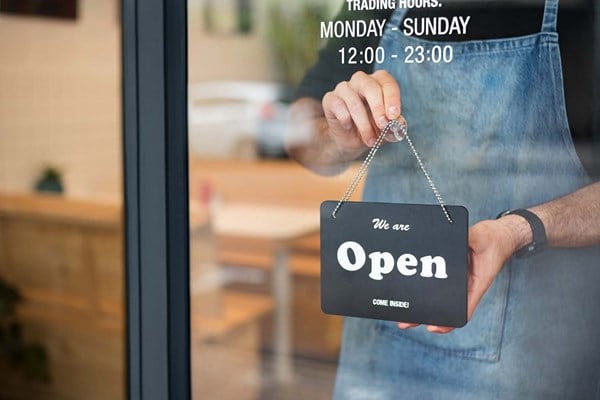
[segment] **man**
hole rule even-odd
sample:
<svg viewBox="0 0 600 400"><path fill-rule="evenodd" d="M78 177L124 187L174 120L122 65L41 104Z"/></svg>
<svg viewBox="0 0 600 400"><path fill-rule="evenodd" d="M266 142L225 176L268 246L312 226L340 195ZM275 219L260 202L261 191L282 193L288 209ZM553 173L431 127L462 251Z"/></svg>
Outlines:
<svg viewBox="0 0 600 400"><path fill-rule="evenodd" d="M600 343L593 329L600 321L600 257L597 249L563 250L600 245L600 183L590 184L573 148L565 112L556 27L557 0L546 0L541 32L499 39L480 39L451 43L454 58L449 63L406 63L390 57L375 67L375 72L359 71L343 77L320 99L306 96L296 100L291 109L292 128L286 144L290 155L306 166L325 175L339 172L366 152L389 121L403 117L434 178L441 183L439 189L451 203L467 205L473 224L469 231L470 262L467 327L455 330L439 326L414 329L415 325L399 322L396 327L386 322L348 318L345 323L342 350L334 397L339 399L382 398L440 398L449 399L512 398L591 398L597 394L600 365ZM389 142L373 160L363 196L368 201L428 203L432 197L406 145ZM404 55L407 49L438 47L441 43L408 36L401 29L407 10L394 10L379 45L389 54ZM333 63L324 51L316 68ZM519 208L496 219L499 212ZM517 259L511 257L517 252L524 257Z"/></svg>

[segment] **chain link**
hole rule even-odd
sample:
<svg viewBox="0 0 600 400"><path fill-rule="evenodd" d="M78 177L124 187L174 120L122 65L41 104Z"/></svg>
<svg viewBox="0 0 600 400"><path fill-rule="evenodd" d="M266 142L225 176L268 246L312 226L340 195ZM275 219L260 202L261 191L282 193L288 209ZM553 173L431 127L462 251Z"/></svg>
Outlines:
<svg viewBox="0 0 600 400"><path fill-rule="evenodd" d="M396 140L400 141L406 138L410 148L416 159L420 168L425 176L438 202L441 207L446 218L451 225L453 223L443 199L427 170L412 141L408 134L407 125L403 118L400 120L394 120L389 122L379 135L375 144L370 150L358 171L335 208L331 214L332 218L336 218L338 212L343 204L349 200L355 191L368 169L375 155L383 143L384 139L391 130Z"/></svg>

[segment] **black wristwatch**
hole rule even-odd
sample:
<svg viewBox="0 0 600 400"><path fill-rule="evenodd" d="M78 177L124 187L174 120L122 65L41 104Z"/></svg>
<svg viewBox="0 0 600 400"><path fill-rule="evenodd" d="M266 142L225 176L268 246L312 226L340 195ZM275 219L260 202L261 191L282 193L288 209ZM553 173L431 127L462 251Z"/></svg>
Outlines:
<svg viewBox="0 0 600 400"><path fill-rule="evenodd" d="M504 216L512 214L522 216L529 224L532 231L532 242L531 242L514 253L517 258L525 258L536 254L542 251L547 246L547 240L545 228L542 221L537 215L530 211L525 209L515 209L513 210L508 210L501 213L496 217L498 219Z"/></svg>

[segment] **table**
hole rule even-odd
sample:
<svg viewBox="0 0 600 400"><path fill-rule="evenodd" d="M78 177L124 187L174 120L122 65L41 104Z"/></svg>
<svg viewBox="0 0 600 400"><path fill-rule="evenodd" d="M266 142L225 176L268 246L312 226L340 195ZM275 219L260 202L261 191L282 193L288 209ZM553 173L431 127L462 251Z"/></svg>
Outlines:
<svg viewBox="0 0 600 400"><path fill-rule="evenodd" d="M244 239L260 239L268 241L274 245L273 288L273 295L276 306L274 318L275 376L280 381L289 381L293 378L292 351L291 308L292 290L293 290L289 265L289 253L290 245L293 241L314 233L319 230L320 218L318 209L260 204L244 203L227 203L215 207L213 214L214 229L217 236Z"/></svg>

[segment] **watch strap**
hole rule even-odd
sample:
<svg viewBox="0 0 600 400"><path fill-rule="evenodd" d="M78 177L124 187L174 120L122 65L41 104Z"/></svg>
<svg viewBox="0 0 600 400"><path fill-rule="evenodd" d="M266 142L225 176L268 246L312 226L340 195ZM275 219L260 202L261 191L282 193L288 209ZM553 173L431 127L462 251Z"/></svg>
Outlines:
<svg viewBox="0 0 600 400"><path fill-rule="evenodd" d="M532 241L528 244L515 252L515 256L518 258L524 258L538 253L546 247L547 239L545 228L541 219L534 213L525 209L515 209L506 211L500 214L497 218L512 214L521 216L527 221L531 228L532 234Z"/></svg>

